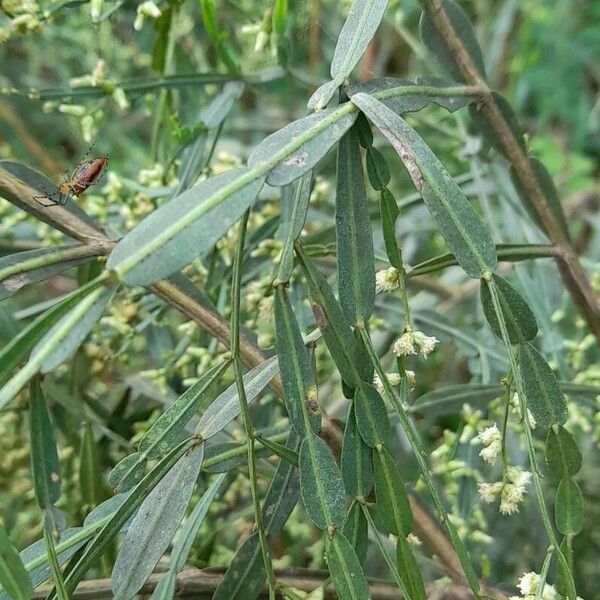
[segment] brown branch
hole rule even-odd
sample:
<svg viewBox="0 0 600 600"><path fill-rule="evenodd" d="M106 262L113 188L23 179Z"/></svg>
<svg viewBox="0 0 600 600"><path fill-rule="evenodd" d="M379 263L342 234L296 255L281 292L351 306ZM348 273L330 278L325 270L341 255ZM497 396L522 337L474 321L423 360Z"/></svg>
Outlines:
<svg viewBox="0 0 600 600"><path fill-rule="evenodd" d="M557 264L564 283L573 299L585 318L591 331L600 343L600 298L591 285L586 273L582 268L570 239L555 216L537 178L532 170L528 156L523 150L493 97L489 88L481 76L468 51L459 37L443 7L442 0L421 0L422 5L452 56L465 82L469 85L480 86L484 91L478 106L481 113L497 136L523 190L531 202L552 243L560 249L561 253L557 260Z"/></svg>

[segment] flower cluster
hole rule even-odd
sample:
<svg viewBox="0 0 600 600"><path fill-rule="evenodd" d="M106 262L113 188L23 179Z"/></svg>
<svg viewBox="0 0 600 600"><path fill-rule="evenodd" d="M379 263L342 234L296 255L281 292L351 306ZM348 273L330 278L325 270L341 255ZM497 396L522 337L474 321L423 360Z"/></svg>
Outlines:
<svg viewBox="0 0 600 600"><path fill-rule="evenodd" d="M501 450L501 434L495 423L490 427L486 427L477 437L477 441L483 445L483 449L478 454L488 463L493 464L497 456Z"/></svg>
<svg viewBox="0 0 600 600"><path fill-rule="evenodd" d="M394 266L387 269L378 271L376 274L376 293L388 292L398 288L400 284L400 275L398 271Z"/></svg>
<svg viewBox="0 0 600 600"><path fill-rule="evenodd" d="M538 593L538 589L540 585L540 576L534 572L529 572L523 574L520 578L517 585L522 596L511 596L509 600L533 600L536 598L541 598L541 600L557 600L559 596L553 586L545 583L543 584L543 588L540 596Z"/></svg>
<svg viewBox="0 0 600 600"><path fill-rule="evenodd" d="M402 379L399 373L394 372L390 372L385 374L391 386L395 387L400 385ZM410 370L405 370L405 375L409 384L411 389L414 389L416 382L416 376L414 371ZM384 390L383 382L377 373L374 375L373 384L379 392L381 394L383 394Z"/></svg>
<svg viewBox="0 0 600 600"><path fill-rule="evenodd" d="M505 478L503 481L491 483L479 482L479 494L483 501L487 503L493 503L500 496L500 504L499 509L502 514L509 515L513 514L519 511L519 505L523 500L526 488L531 479L531 473L514 466L506 468Z"/></svg>
<svg viewBox="0 0 600 600"><path fill-rule="evenodd" d="M422 357L426 359L433 351L439 340L433 336L426 336L423 332L416 330L418 331L407 331L399 338L395 342L392 349L393 353L400 357L408 356L417 354L415 345L418 347Z"/></svg>

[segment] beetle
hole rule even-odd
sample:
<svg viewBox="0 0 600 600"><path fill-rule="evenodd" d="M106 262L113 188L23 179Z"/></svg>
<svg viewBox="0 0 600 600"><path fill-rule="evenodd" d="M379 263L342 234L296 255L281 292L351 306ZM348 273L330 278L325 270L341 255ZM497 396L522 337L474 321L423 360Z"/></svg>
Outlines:
<svg viewBox="0 0 600 600"><path fill-rule="evenodd" d="M81 163L75 170L70 177L66 178L58 187L58 199L53 198L49 193L38 196L34 196L34 200L49 199L54 204L64 205L70 196L78 197L96 182L102 173L108 161L108 156L104 155Z"/></svg>

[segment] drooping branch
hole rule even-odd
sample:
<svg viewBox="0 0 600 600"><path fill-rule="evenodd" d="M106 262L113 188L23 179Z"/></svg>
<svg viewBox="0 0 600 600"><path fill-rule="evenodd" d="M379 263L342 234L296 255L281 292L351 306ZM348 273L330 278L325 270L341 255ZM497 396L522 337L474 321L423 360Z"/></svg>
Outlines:
<svg viewBox="0 0 600 600"><path fill-rule="evenodd" d="M574 246L551 209L550 203L533 171L528 157L518 142L486 83L482 78L467 49L455 29L442 4L442 0L421 0L422 5L452 56L465 82L470 85L478 86L484 91L479 103L480 113L497 136L523 190L531 202L539 219L553 244L561 251L556 261L563 280L573 300L584 316L591 331L600 343L600 298L591 285L589 280L579 261Z"/></svg>

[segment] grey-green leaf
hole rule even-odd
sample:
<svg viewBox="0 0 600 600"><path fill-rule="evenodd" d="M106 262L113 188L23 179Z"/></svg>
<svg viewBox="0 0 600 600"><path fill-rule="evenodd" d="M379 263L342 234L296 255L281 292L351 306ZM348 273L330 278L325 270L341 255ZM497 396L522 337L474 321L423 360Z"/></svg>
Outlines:
<svg viewBox="0 0 600 600"><path fill-rule="evenodd" d="M397 114L401 114L419 111L431 104L436 104L452 113L474 101L472 95L448 95L444 93L435 94L435 88L446 88L457 87L455 83L436 78L420 76L414 82L397 78L385 77L373 79L350 86L346 94L350 97L357 93L364 93L374 96Z"/></svg>
<svg viewBox="0 0 600 600"><path fill-rule="evenodd" d="M561 425L550 427L547 436L545 450L545 457L548 467L554 475L560 478L567 478L573 476L581 469L582 461L582 456L580 451L572 434L563 427Z"/></svg>
<svg viewBox="0 0 600 600"><path fill-rule="evenodd" d="M366 50L382 19L387 5L387 0L355 0L350 9L346 20L339 35L330 69L331 78L343 82L350 74Z"/></svg>
<svg viewBox="0 0 600 600"><path fill-rule="evenodd" d="M168 572L155 590L152 596L153 600L171 600L174 596L168 593L174 588L176 576L184 567L188 556L198 531L204 520L213 501L227 476L226 474L222 474L215 479L196 504L194 508L183 524L181 529L177 535L170 557L170 566Z"/></svg>
<svg viewBox="0 0 600 600"><path fill-rule="evenodd" d="M293 268L293 245L295 240L299 237L305 222L306 216L308 209L313 175L312 171L309 171L292 184L292 194L286 195L282 191L281 202L287 202L291 203L291 210L288 210L289 220L281 225L286 227L284 243L280 261L275 274L274 285L288 282L292 274ZM282 215L284 211L286 207L282 207Z"/></svg>
<svg viewBox="0 0 600 600"><path fill-rule="evenodd" d="M331 537L327 537L326 548L329 571L339 600L367 600L371 597L368 584L355 551L351 544L341 532L336 530Z"/></svg>
<svg viewBox="0 0 600 600"><path fill-rule="evenodd" d="M493 274L492 279L497 291L510 342L514 344L534 339L538 332L535 316L519 292L500 276ZM489 283L485 280L481 281L481 301L484 314L496 336L502 339L502 333L496 313L489 288Z"/></svg>
<svg viewBox="0 0 600 600"><path fill-rule="evenodd" d="M29 600L33 592L31 584L20 557L9 538L4 528L0 524L0 583L4 591L14 600Z"/></svg>
<svg viewBox="0 0 600 600"><path fill-rule="evenodd" d="M330 449L322 439L309 432L301 443L299 458L300 486L303 501L308 514L317 527L324 529L330 526L341 527L345 520L346 515L344 506L345 494L344 486L341 474Z"/></svg>
<svg viewBox="0 0 600 600"><path fill-rule="evenodd" d="M144 477L147 460L137 451L126 456L120 461L115 466L108 475L108 484L118 492L127 491L136 485Z"/></svg>
<svg viewBox="0 0 600 600"><path fill-rule="evenodd" d="M307 429L317 433L320 427L321 413L317 398L317 387L310 359L294 314L284 289L279 287L275 294L274 310L275 314L276 343L285 404L289 419L294 429L301 437L305 437Z"/></svg>
<svg viewBox="0 0 600 600"><path fill-rule="evenodd" d="M562 535L577 535L581 530L583 522L583 510L584 502L582 493L577 483L569 477L561 480L556 490L555 505L555 521L557 529Z"/></svg>
<svg viewBox="0 0 600 600"><path fill-rule="evenodd" d="M398 572L407 590L407 596L415 600L426 600L427 596L425 590L423 580L412 549L404 536L399 536L397 541L396 554Z"/></svg>
<svg viewBox="0 0 600 600"><path fill-rule="evenodd" d="M208 179L184 192L149 215L117 244L107 262L107 268L114 269L122 280L130 285L147 285L172 274L191 262L195 258L208 252L221 237L226 234L255 200L264 182L264 178L254 170L247 168L237 168Z"/></svg>
<svg viewBox="0 0 600 600"><path fill-rule="evenodd" d="M40 370L43 373L49 373L73 355L83 342L92 328L101 317L117 286L112 285L107 287L101 286L90 293L84 298L69 313L64 316L45 334L32 351L31 361L41 360Z"/></svg>
<svg viewBox="0 0 600 600"><path fill-rule="evenodd" d="M346 520L342 529L343 534L353 547L360 562L363 563L366 557L368 546L368 524L364 513L360 503L355 500L352 504L348 513Z"/></svg>
<svg viewBox="0 0 600 600"><path fill-rule="evenodd" d="M112 586L115 598L126 600L135 596L151 573L168 546L185 513L199 474L203 456L204 444L199 444L188 451L171 469L145 499L128 529L118 554L112 573Z"/></svg>
<svg viewBox="0 0 600 600"><path fill-rule="evenodd" d="M278 163L270 172L266 181L273 186L280 186L287 185L313 168L339 140L353 124L357 117L357 112L352 110L351 106L341 106L310 114L287 125L269 136L258 145L251 154L248 160L248 165L252 167L268 162L277 157Z"/></svg>
<svg viewBox="0 0 600 600"><path fill-rule="evenodd" d="M201 416L195 431L199 435L206 440L220 431L236 417L240 414L241 410L237 392L237 387L235 383L229 387L212 402ZM257 398L262 391L279 371L277 357L271 357L244 375L243 380L247 402L250 403Z"/></svg>
<svg viewBox="0 0 600 600"><path fill-rule="evenodd" d="M337 243L337 258L340 304L343 312L352 319L352 324L361 326L367 323L373 311L375 295L375 277L373 239L371 229L368 204L365 187L357 130L353 126L340 141L338 148L335 223Z"/></svg>
<svg viewBox="0 0 600 600"><path fill-rule="evenodd" d="M383 399L377 390L372 384L361 381L355 389L354 406L357 428L362 438L367 445L373 448L379 444L385 444L389 443L390 437L390 426L386 408Z"/></svg>
<svg viewBox="0 0 600 600"><path fill-rule="evenodd" d="M519 369L525 393L527 405L539 425L543 430L553 424L563 424L567 417L567 410L566 401L555 376L542 355L528 342L520 344L519 361Z"/></svg>
<svg viewBox="0 0 600 600"><path fill-rule="evenodd" d="M149 460L165 454L169 448L182 441L185 436L185 426L196 412L213 384L217 381L228 367L230 363L224 363L213 367L203 374L201 378L170 405L160 416L140 441L138 448L139 452L143 453Z"/></svg>
<svg viewBox="0 0 600 600"><path fill-rule="evenodd" d="M351 497L361 496L365 498L369 495L373 483L372 460L372 449L366 445L359 433L357 428L355 416L354 403L349 410L343 438L341 458L341 471L346 491Z"/></svg>
<svg viewBox="0 0 600 600"><path fill-rule="evenodd" d="M318 87L312 94L307 103L307 108L314 110L321 110L327 106L343 82L336 79L326 82Z"/></svg>
<svg viewBox="0 0 600 600"><path fill-rule="evenodd" d="M309 285L311 304L315 319L331 355L344 381L349 385L354 386L359 379L357 369L355 365L358 352L356 341L346 315L341 309L326 279L302 254L298 255Z"/></svg>
<svg viewBox="0 0 600 600"><path fill-rule="evenodd" d="M469 19L461 7L452 0L442 0L441 5L442 9L451 23L456 34L464 46L479 74L485 79L485 71L482 52ZM456 80L463 80L463 76L455 58L455 54L448 47L444 39L432 22L428 14L424 12L421 17L420 28L422 41L435 56L442 67Z"/></svg>
<svg viewBox="0 0 600 600"><path fill-rule="evenodd" d="M495 246L489 232L480 218L468 202L462 190L432 151L424 142L413 128L402 118L373 97L360 93L352 96L352 102L357 105L378 128L394 148L404 163L415 186L420 193L442 235L464 271L473 278L480 278L487 271L493 271L497 263Z"/></svg>
<svg viewBox="0 0 600 600"><path fill-rule="evenodd" d="M61 481L58 454L54 434L50 417L39 379L35 377L30 386L29 414L30 418L31 465L35 495L39 505L43 509L48 508L57 502L60 496Z"/></svg>
<svg viewBox="0 0 600 600"><path fill-rule="evenodd" d="M413 523L410 505L403 480L387 448L383 447L373 452L373 466L377 504L382 521L387 530L395 535L405 537L411 532Z"/></svg>

